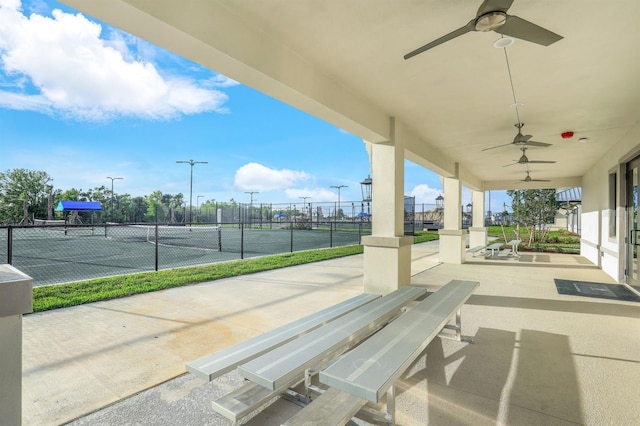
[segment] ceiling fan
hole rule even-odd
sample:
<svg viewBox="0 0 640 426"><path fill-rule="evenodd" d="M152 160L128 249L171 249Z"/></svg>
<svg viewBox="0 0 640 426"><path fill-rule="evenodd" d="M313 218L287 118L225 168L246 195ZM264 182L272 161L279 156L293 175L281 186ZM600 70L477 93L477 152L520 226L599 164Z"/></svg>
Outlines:
<svg viewBox="0 0 640 426"><path fill-rule="evenodd" d="M539 179L534 179L530 177L530 172L531 171L527 170L525 179L521 179L520 182L548 182L551 180Z"/></svg>
<svg viewBox="0 0 640 426"><path fill-rule="evenodd" d="M563 37L537 25L513 15L509 15L506 13L511 6L514 0L484 0L477 12L475 18L469 21L466 25L423 46L409 53L404 56L405 61L423 52L457 37L472 31L486 32L490 31L546 46L550 45L562 39Z"/></svg>
<svg viewBox="0 0 640 426"><path fill-rule="evenodd" d="M553 145L551 144L541 142L531 141L532 135L522 135L521 130L525 123L518 123L513 126L518 127L518 132L511 143L504 144L488 148L481 150L484 151L492 149L510 145L526 146L547 147Z"/></svg>
<svg viewBox="0 0 640 426"><path fill-rule="evenodd" d="M527 157L525 152L527 148L525 147L521 147L520 149L522 152L522 156L516 161L518 162L512 163L504 166L502 167L506 167L517 164L551 164L556 163L556 161L544 160L531 160Z"/></svg>

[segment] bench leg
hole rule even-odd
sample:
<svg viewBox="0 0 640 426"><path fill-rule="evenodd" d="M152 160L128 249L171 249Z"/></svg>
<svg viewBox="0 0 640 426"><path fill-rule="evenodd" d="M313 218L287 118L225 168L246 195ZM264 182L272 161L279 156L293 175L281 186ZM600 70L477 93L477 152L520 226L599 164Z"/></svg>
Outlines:
<svg viewBox="0 0 640 426"><path fill-rule="evenodd" d="M307 399L311 399L310 398L311 376L312 378L311 370L307 368L305 371L304 376L304 382L305 392Z"/></svg>
<svg viewBox="0 0 640 426"><path fill-rule="evenodd" d="M394 384L387 390L386 401L386 407L387 412L385 417L388 425L393 426L395 425L395 403L396 385Z"/></svg>
<svg viewBox="0 0 640 426"><path fill-rule="evenodd" d="M285 399L298 405L304 407L309 404L310 404L312 400L311 395L311 391L317 391L320 389L315 386L313 386L311 381L312 377L315 372L310 369L306 369L304 375L303 384L304 382L304 393L300 393L291 388L284 391L281 396Z"/></svg>
<svg viewBox="0 0 640 426"><path fill-rule="evenodd" d="M474 343L472 337L468 336L461 336L461 308L456 313L456 325L448 324L443 328L453 330L455 331L455 336L451 335L440 333L438 337L451 339L460 342Z"/></svg>

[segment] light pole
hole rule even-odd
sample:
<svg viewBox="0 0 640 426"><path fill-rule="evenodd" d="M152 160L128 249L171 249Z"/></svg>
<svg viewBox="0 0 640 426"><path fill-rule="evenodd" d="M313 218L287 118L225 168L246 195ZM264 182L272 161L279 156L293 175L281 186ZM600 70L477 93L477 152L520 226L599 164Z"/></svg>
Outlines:
<svg viewBox="0 0 640 426"><path fill-rule="evenodd" d="M303 212L304 214L304 209L306 205L306 199L310 198L312 197L305 196L307 197L303 196L301 196L297 198L303 199Z"/></svg>
<svg viewBox="0 0 640 426"><path fill-rule="evenodd" d="M111 180L111 216L112 222L114 219L113 214L114 194L114 180L123 180L123 178L121 177L108 177L106 178Z"/></svg>
<svg viewBox="0 0 640 426"><path fill-rule="evenodd" d="M190 164L191 168L190 173L190 194L189 205L190 203L189 210L189 224L191 227L192 223L192 197L193 175L193 166L196 164L208 164L208 162L196 161L195 161L191 159L187 161L176 161L176 163L183 163Z"/></svg>
<svg viewBox="0 0 640 426"><path fill-rule="evenodd" d="M335 213L336 219L337 221L338 213L338 209L340 209L340 192L341 188L344 188L348 186L346 185L332 185L331 188L335 188L337 189L338 197L338 202L337 209L335 209Z"/></svg>
<svg viewBox="0 0 640 426"><path fill-rule="evenodd" d="M250 227L251 229L252 215L252 210L253 198L253 194L257 194L260 192L256 191L247 191L246 194L250 194L250 202L249 217Z"/></svg>
<svg viewBox="0 0 640 426"><path fill-rule="evenodd" d="M199 217L201 216L200 212L199 203L199 198L203 198L205 196L199 195L197 197L197 204L196 209L197 213L197 217Z"/></svg>

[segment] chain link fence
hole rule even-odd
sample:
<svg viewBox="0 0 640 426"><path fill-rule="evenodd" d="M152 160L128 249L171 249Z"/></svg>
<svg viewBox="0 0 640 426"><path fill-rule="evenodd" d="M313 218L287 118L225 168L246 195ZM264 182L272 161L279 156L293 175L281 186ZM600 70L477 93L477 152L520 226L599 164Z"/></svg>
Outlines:
<svg viewBox="0 0 640 426"><path fill-rule="evenodd" d="M359 244L362 236L371 234L372 207L369 202L343 202L268 204L217 204L195 208L191 223L186 215L165 215L163 223L116 224L103 222L102 218L93 214L76 225L64 220L37 220L38 225L0 226L0 261L13 265L32 277L36 286L77 281L101 277L198 265L290 252ZM442 228L443 210L441 206L429 204L415 204L415 197L404 197L404 235L414 235L417 230L433 230ZM467 227L471 215L463 209L463 227ZM171 217L183 217L182 221L174 222Z"/></svg>
<svg viewBox="0 0 640 426"><path fill-rule="evenodd" d="M170 226L157 224L126 224L15 226L0 227L0 259L16 267L33 278L35 286L77 281L101 277L198 265L290 252L359 244L362 236L371 234L370 222L336 222L326 221L315 224L303 220L262 223L226 223Z"/></svg>

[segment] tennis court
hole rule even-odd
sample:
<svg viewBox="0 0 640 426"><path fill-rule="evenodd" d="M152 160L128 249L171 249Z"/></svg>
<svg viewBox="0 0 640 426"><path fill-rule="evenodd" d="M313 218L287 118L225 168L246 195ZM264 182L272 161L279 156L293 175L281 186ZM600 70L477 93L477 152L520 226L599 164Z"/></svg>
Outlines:
<svg viewBox="0 0 640 426"><path fill-rule="evenodd" d="M188 266L192 266L281 253L355 244L359 243L361 235L370 234L370 229L359 226L339 226L331 225L311 230L299 230L280 225L271 229L249 229L237 224L228 225L182 226L111 225L87 226L39 226L0 228L0 260L9 263L9 254L12 265L34 278L34 286L63 283L101 277Z"/></svg>

